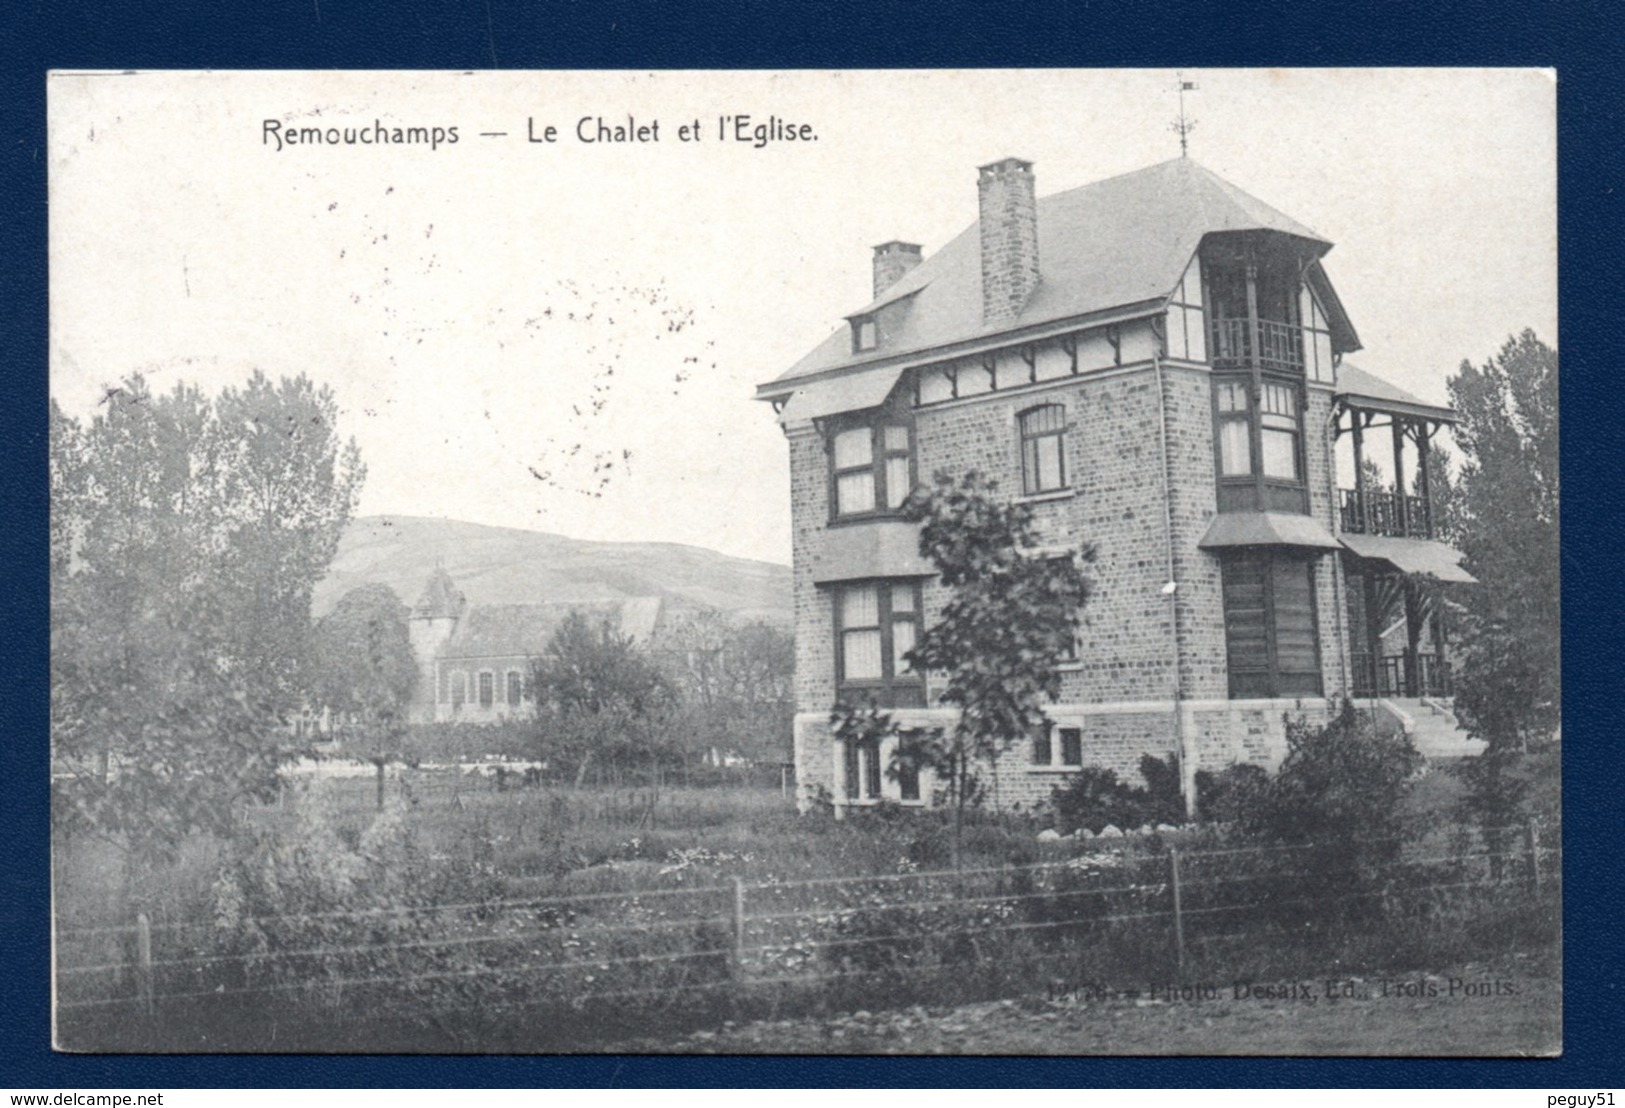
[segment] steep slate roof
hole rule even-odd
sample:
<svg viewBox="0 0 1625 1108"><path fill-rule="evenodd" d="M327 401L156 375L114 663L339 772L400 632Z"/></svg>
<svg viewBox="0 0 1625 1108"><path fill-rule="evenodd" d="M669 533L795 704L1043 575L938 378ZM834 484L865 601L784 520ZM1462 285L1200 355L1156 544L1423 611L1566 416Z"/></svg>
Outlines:
<svg viewBox="0 0 1625 1108"><path fill-rule="evenodd" d="M1338 366L1336 397L1350 402L1352 406L1371 408L1383 411L1397 411L1403 414L1416 415L1451 423L1455 423L1455 414L1452 409L1427 402L1411 393L1355 366L1345 359Z"/></svg>
<svg viewBox="0 0 1625 1108"><path fill-rule="evenodd" d="M662 601L657 597L636 597L621 601L488 605L477 605L468 609L451 638L441 649L438 656L443 659L538 655L543 651L554 633L572 612L580 612L594 625L605 622L640 643L645 643L653 632Z"/></svg>
<svg viewBox="0 0 1625 1108"><path fill-rule="evenodd" d="M1330 249L1330 241L1188 159L1180 158L1036 200L1041 278L1037 288L1013 324L983 324L979 222L972 225L853 316L881 312L883 338L879 348L853 354L849 327L842 327L773 382L759 387L760 397L783 396L786 382L846 366L856 366L1030 326L1159 302L1173 290L1206 233L1269 229L1302 239L1317 257ZM1358 347L1338 305L1329 304L1336 325ZM1326 285L1316 262L1310 278Z"/></svg>
<svg viewBox="0 0 1625 1108"><path fill-rule="evenodd" d="M465 599L443 566L436 566L411 612L413 616L420 618L456 618L462 611L465 605Z"/></svg>

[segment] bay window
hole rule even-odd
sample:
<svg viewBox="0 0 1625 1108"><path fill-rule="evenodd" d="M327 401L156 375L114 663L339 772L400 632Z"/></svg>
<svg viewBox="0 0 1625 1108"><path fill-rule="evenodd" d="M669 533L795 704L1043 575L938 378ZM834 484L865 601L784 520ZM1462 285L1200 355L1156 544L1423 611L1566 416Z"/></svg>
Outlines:
<svg viewBox="0 0 1625 1108"><path fill-rule="evenodd" d="M923 706L923 678L911 669L904 657L916 645L921 611L920 588L916 582L876 581L837 586L833 597L836 632L837 681L841 700L856 704L872 699L881 707Z"/></svg>
<svg viewBox="0 0 1625 1108"><path fill-rule="evenodd" d="M882 420L878 423L844 427L834 431L830 445L833 517L840 518L894 513L900 508L913 487L912 432L907 424Z"/></svg>

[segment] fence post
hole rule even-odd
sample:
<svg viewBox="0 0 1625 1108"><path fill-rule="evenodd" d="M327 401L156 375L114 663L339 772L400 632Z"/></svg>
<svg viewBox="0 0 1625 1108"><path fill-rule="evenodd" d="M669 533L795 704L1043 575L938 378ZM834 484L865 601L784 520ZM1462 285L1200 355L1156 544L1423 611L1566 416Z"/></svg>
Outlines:
<svg viewBox="0 0 1625 1108"><path fill-rule="evenodd" d="M732 963L735 978L740 979L743 975L745 904L744 886L741 879L736 876L732 878L733 892L733 915L732 926L733 940Z"/></svg>
<svg viewBox="0 0 1625 1108"><path fill-rule="evenodd" d="M1186 948L1182 914L1182 900L1178 851L1171 847L1169 851L1170 874L1177 962L1179 970L1182 974L1186 965Z"/></svg>
<svg viewBox="0 0 1625 1108"><path fill-rule="evenodd" d="M1540 849L1538 825L1532 816L1527 822L1527 842L1529 857L1529 868L1532 886L1535 892L1539 893L1542 883L1542 877L1539 856Z"/></svg>
<svg viewBox="0 0 1625 1108"><path fill-rule="evenodd" d="M136 946L137 962L135 978L138 998L142 1012L149 1017L153 1014L153 996L154 992L150 920L145 912L139 912L136 918Z"/></svg>

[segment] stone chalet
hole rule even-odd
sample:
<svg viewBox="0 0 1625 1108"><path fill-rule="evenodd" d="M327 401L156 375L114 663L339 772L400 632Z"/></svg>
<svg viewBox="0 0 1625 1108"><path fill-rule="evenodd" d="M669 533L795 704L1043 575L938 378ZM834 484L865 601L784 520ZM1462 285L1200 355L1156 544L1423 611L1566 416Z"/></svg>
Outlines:
<svg viewBox="0 0 1625 1108"><path fill-rule="evenodd" d="M482 605L470 605L444 568L436 567L408 615L410 643L419 667L417 690L408 718L413 722L493 723L533 709L526 685L530 662L544 651L554 632L572 612L581 612L592 622L605 622L638 643L648 645L663 615L663 603L660 597L634 597L619 601Z"/></svg>
<svg viewBox="0 0 1625 1108"><path fill-rule="evenodd" d="M1184 158L1038 199L1031 163L1009 158L978 170L978 220L931 257L905 241L873 248L873 298L788 371L757 390L775 409L790 446L796 667L795 757L805 805L820 785L841 805L930 802L932 782L887 779L887 749L845 749L829 736L828 715L837 700L885 706L904 729L951 726L938 679L912 672L901 659L947 599L898 509L911 488L937 471L982 470L1012 497L1033 505L1047 547L1097 546L1092 597L1047 730L1014 744L995 774L1001 802L1033 803L1080 766L1101 764L1135 780L1140 755L1178 753L1187 791L1196 769L1278 761L1284 754L1284 714L1324 717L1333 695L1379 698L1402 720L1450 691L1441 593L1469 581L1456 552L1434 539L1430 492L1416 459L1454 415L1352 365L1360 340L1322 264L1330 241ZM1361 461L1381 455L1391 488L1366 487Z"/></svg>

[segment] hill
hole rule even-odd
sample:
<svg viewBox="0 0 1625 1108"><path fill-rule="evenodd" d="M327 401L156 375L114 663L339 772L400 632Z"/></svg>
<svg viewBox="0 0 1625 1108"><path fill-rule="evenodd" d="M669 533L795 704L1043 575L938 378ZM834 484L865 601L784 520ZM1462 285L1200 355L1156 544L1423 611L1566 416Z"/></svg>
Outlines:
<svg viewBox="0 0 1625 1108"><path fill-rule="evenodd" d="M347 590L376 581L391 586L406 604L413 604L436 563L442 563L472 605L617 600L635 596L659 596L680 607L711 607L745 619L760 619L788 629L791 621L791 578L788 566L739 558L701 548L677 544L593 542L542 532L488 526L451 520L398 515L361 517L350 522L326 578L317 586L312 603L315 616L324 615Z"/></svg>

